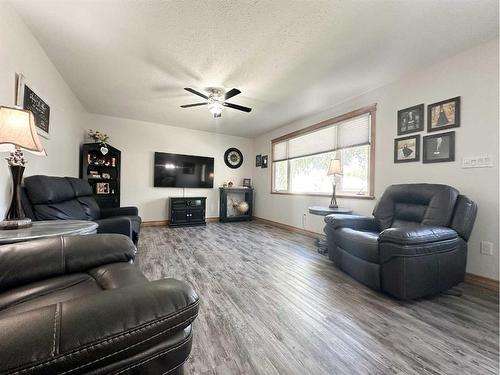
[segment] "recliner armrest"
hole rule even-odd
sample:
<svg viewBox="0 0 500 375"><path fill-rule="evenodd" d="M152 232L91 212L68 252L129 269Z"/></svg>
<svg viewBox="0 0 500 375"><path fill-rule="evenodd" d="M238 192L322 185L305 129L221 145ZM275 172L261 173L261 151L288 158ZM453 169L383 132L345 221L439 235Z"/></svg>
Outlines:
<svg viewBox="0 0 500 375"><path fill-rule="evenodd" d="M46 278L58 276L69 273L82 272L101 265L119 262L127 262L135 257L136 248L130 239L122 235L110 234L100 234L96 235L76 236L68 236L49 238L0 246L0 291Z"/></svg>
<svg viewBox="0 0 500 375"><path fill-rule="evenodd" d="M97 233L110 233L121 234L126 236L132 239L132 224L130 219L124 216L117 217L111 217L103 219L93 220L98 224Z"/></svg>
<svg viewBox="0 0 500 375"><path fill-rule="evenodd" d="M430 226L408 226L410 227L389 228L381 232L378 239L379 243L389 242L404 245L423 244L454 239L458 237L457 232L452 229L446 227Z"/></svg>
<svg viewBox="0 0 500 375"><path fill-rule="evenodd" d="M102 208L101 211L101 218L108 218L116 216L138 216L138 209L139 208L130 206L128 207L106 208Z"/></svg>
<svg viewBox="0 0 500 375"><path fill-rule="evenodd" d="M324 221L328 224L333 226L334 229L345 227L357 230L374 231L378 231L379 227L374 217L361 216L357 215L333 214L325 217Z"/></svg>
<svg viewBox="0 0 500 375"><path fill-rule="evenodd" d="M0 315L0 372L22 371L29 373L35 369L42 373L61 373L78 368L78 373L85 373L118 363L160 343L168 342L169 338L175 337L171 351L176 352L180 342L187 342L191 337L189 326L197 316L199 303L198 297L192 288L184 282L172 279L166 279L114 289L28 311L17 315Z"/></svg>

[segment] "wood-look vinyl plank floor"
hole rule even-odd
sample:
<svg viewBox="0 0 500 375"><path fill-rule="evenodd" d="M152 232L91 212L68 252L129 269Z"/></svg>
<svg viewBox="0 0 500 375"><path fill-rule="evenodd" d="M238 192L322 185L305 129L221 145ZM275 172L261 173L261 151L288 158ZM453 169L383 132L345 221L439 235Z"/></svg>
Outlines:
<svg viewBox="0 0 500 375"><path fill-rule="evenodd" d="M172 228L160 227L143 228L139 245L139 266L150 280L172 277L190 282L201 298L200 313L194 324L194 342L191 356L185 366L186 374L459 374L499 374L499 321L498 294L466 283L456 287L464 294L460 297L441 295L410 302L401 302L367 288L339 270L324 256L318 254L311 238L257 222L236 223L210 223L205 227Z"/></svg>

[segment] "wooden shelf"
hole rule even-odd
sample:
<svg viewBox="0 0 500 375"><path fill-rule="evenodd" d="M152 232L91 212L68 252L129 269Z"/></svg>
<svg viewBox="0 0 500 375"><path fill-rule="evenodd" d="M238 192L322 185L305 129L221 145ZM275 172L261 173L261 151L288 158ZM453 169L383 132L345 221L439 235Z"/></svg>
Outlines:
<svg viewBox="0 0 500 375"><path fill-rule="evenodd" d="M105 156L100 152L101 144L97 143L87 143L82 145L80 156L80 178L87 180L91 185L93 189L95 198L99 206L103 208L120 206L120 178L121 156L121 151L107 144L108 152ZM89 171L95 171L100 175L106 172L111 178L96 177L92 177ZM101 194L97 194L97 188L98 184L108 184L108 186L104 185L99 186L106 192L109 188L110 193ZM96 160L101 160L102 164L93 163ZM102 163L110 163L107 165Z"/></svg>

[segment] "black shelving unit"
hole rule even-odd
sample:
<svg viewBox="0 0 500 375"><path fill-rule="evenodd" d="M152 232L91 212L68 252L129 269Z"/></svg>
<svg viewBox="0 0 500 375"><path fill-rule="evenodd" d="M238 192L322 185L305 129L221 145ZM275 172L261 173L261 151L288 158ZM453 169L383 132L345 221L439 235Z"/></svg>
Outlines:
<svg viewBox="0 0 500 375"><path fill-rule="evenodd" d="M103 208L120 207L120 179L121 157L121 151L107 144L106 145L108 151L105 155L101 151L102 144L98 143L87 143L82 145L80 156L80 178L87 180L92 187L95 198L99 206Z"/></svg>
<svg viewBox="0 0 500 375"><path fill-rule="evenodd" d="M170 197L170 221L169 226L172 227L187 226L202 225L206 224L205 216L206 208L206 197Z"/></svg>
<svg viewBox="0 0 500 375"><path fill-rule="evenodd" d="M224 188L222 187L218 189L220 194L219 215L219 222L230 222L251 220L253 215L253 188ZM243 200L247 203L249 207L248 211L244 214L240 214L230 207L231 203L227 203L232 199L237 201L239 199L236 197L243 197Z"/></svg>

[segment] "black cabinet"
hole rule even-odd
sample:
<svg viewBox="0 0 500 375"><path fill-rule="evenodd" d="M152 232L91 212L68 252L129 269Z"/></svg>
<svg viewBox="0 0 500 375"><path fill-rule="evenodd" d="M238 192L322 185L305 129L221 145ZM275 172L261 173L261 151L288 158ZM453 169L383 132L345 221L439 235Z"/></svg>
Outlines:
<svg viewBox="0 0 500 375"><path fill-rule="evenodd" d="M220 222L229 222L251 220L253 215L253 188L221 188L218 189L220 193L219 218Z"/></svg>
<svg viewBox="0 0 500 375"><path fill-rule="evenodd" d="M94 197L101 208L120 207L120 181L121 151L107 144L104 150L104 145L100 143L87 143L82 145L80 156L80 178L87 180L93 189Z"/></svg>
<svg viewBox="0 0 500 375"><path fill-rule="evenodd" d="M169 226L174 227L179 226L206 225L205 215L206 211L206 197L172 197L170 200L170 221Z"/></svg>

